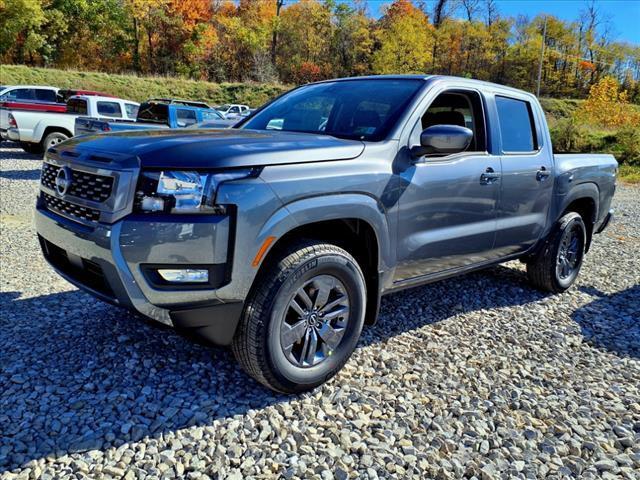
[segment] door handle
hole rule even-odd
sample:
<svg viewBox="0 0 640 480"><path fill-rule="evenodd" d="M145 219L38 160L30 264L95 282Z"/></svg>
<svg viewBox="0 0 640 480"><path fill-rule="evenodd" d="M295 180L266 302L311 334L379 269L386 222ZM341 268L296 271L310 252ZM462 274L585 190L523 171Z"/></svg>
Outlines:
<svg viewBox="0 0 640 480"><path fill-rule="evenodd" d="M498 181L501 175L497 172L495 172L493 168L489 167L485 170L485 172L481 174L480 179L480 184L485 185L493 184L494 183Z"/></svg>
<svg viewBox="0 0 640 480"><path fill-rule="evenodd" d="M552 173L548 170L547 170L545 166L541 166L539 170L536 173L536 180L540 182L541 182L545 181L550 175Z"/></svg>

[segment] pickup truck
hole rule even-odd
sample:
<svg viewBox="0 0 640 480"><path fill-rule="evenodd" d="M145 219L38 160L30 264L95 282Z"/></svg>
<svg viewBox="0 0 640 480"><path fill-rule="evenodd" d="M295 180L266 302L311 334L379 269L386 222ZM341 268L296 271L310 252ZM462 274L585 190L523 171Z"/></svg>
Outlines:
<svg viewBox="0 0 640 480"><path fill-rule="evenodd" d="M79 95L90 96L98 96L111 97L110 95L98 92L85 90L76 90L68 89L55 91L43 90L45 93L34 94L29 94L29 89L21 89L17 88L10 91L9 95L0 95L0 136L3 140L8 138L8 129L10 128L9 113L16 110L39 112L58 113L63 113L67 112L67 102L70 97ZM46 100L36 99L33 97L46 98Z"/></svg>
<svg viewBox="0 0 640 480"><path fill-rule="evenodd" d="M238 104L226 104L215 108L216 110L222 114L226 118L235 118L247 115L252 111L248 105Z"/></svg>
<svg viewBox="0 0 640 480"><path fill-rule="evenodd" d="M88 117L80 117L75 120L75 135L83 135L93 133L112 132L138 130L185 128L204 122L218 128L227 128L233 126L238 120L229 120L219 113L204 103L170 99L152 99L143 103L140 107L135 121L127 120L107 120Z"/></svg>
<svg viewBox="0 0 640 480"><path fill-rule="evenodd" d="M534 95L500 85L456 77L411 75L350 78L305 85L281 96L232 129L130 132L77 137L48 150L44 161L35 222L44 257L68 281L102 299L231 349L244 370L264 385L284 393L312 389L338 372L354 350L363 327L376 322L382 295L516 259L524 262L532 286L559 294L574 284L595 234L602 232L612 219L611 201L616 187L617 162L610 154L554 155L543 111Z"/></svg>
<svg viewBox="0 0 640 480"><path fill-rule="evenodd" d="M8 113L10 109L9 103L29 104L34 103L40 104L45 103L50 104L46 111L59 111L60 107L56 103L58 93L59 89L51 86L29 85L14 85L10 86L0 86L0 140L8 140Z"/></svg>
<svg viewBox="0 0 640 480"><path fill-rule="evenodd" d="M117 98L92 95L71 96L66 105L66 113L51 113L35 111L15 110L9 110L9 121L12 125L8 130L8 139L19 142L24 150L30 153L40 153L46 149L59 143L73 136L76 118L85 115L94 115L103 118L136 118L139 103Z"/></svg>

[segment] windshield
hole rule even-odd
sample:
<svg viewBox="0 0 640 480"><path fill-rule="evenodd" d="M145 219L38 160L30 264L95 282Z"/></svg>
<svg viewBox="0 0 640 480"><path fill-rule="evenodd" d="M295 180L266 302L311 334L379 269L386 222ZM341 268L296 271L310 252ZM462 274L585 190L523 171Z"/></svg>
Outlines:
<svg viewBox="0 0 640 480"><path fill-rule="evenodd" d="M376 141L384 139L399 117L425 82L418 79L366 79L360 80L337 81L308 85L292 91L279 98L242 124L241 128L261 130L278 130L331 135L342 138Z"/></svg>

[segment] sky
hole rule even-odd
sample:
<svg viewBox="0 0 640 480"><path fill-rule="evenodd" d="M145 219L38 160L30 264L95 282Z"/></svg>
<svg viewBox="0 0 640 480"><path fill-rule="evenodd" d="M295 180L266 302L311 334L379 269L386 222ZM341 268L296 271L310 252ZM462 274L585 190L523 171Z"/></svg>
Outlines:
<svg viewBox="0 0 640 480"><path fill-rule="evenodd" d="M612 40L627 42L640 45L640 0L596 0L596 7L601 13L609 18L612 26L611 30ZM587 0L497 0L498 7L501 14L508 16L527 15L532 17L540 13L547 13L569 21L577 19L581 10L587 5ZM380 16L383 5L390 4L390 0L367 0L370 14L376 17ZM427 4L433 4L434 0L427 0Z"/></svg>

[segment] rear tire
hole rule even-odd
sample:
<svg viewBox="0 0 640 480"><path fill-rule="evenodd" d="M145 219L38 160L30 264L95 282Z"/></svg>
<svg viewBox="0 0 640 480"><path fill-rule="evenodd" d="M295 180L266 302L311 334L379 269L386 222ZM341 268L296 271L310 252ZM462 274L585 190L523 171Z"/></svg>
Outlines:
<svg viewBox="0 0 640 480"><path fill-rule="evenodd" d="M70 137L64 133L55 131L51 133L46 136L42 143L42 151L45 151L61 143Z"/></svg>
<svg viewBox="0 0 640 480"><path fill-rule="evenodd" d="M233 354L244 370L263 385L282 393L296 393L312 389L334 376L344 365L354 350L361 333L365 315L366 291L364 276L357 262L348 252L332 244L309 241L291 247L282 253L261 272L249 297L232 344Z"/></svg>
<svg viewBox="0 0 640 480"><path fill-rule="evenodd" d="M529 280L536 288L556 293L563 292L572 286L578 276L583 260L586 241L586 229L580 214L573 212L568 212L557 223L541 251L533 258L527 262L527 273Z"/></svg>

